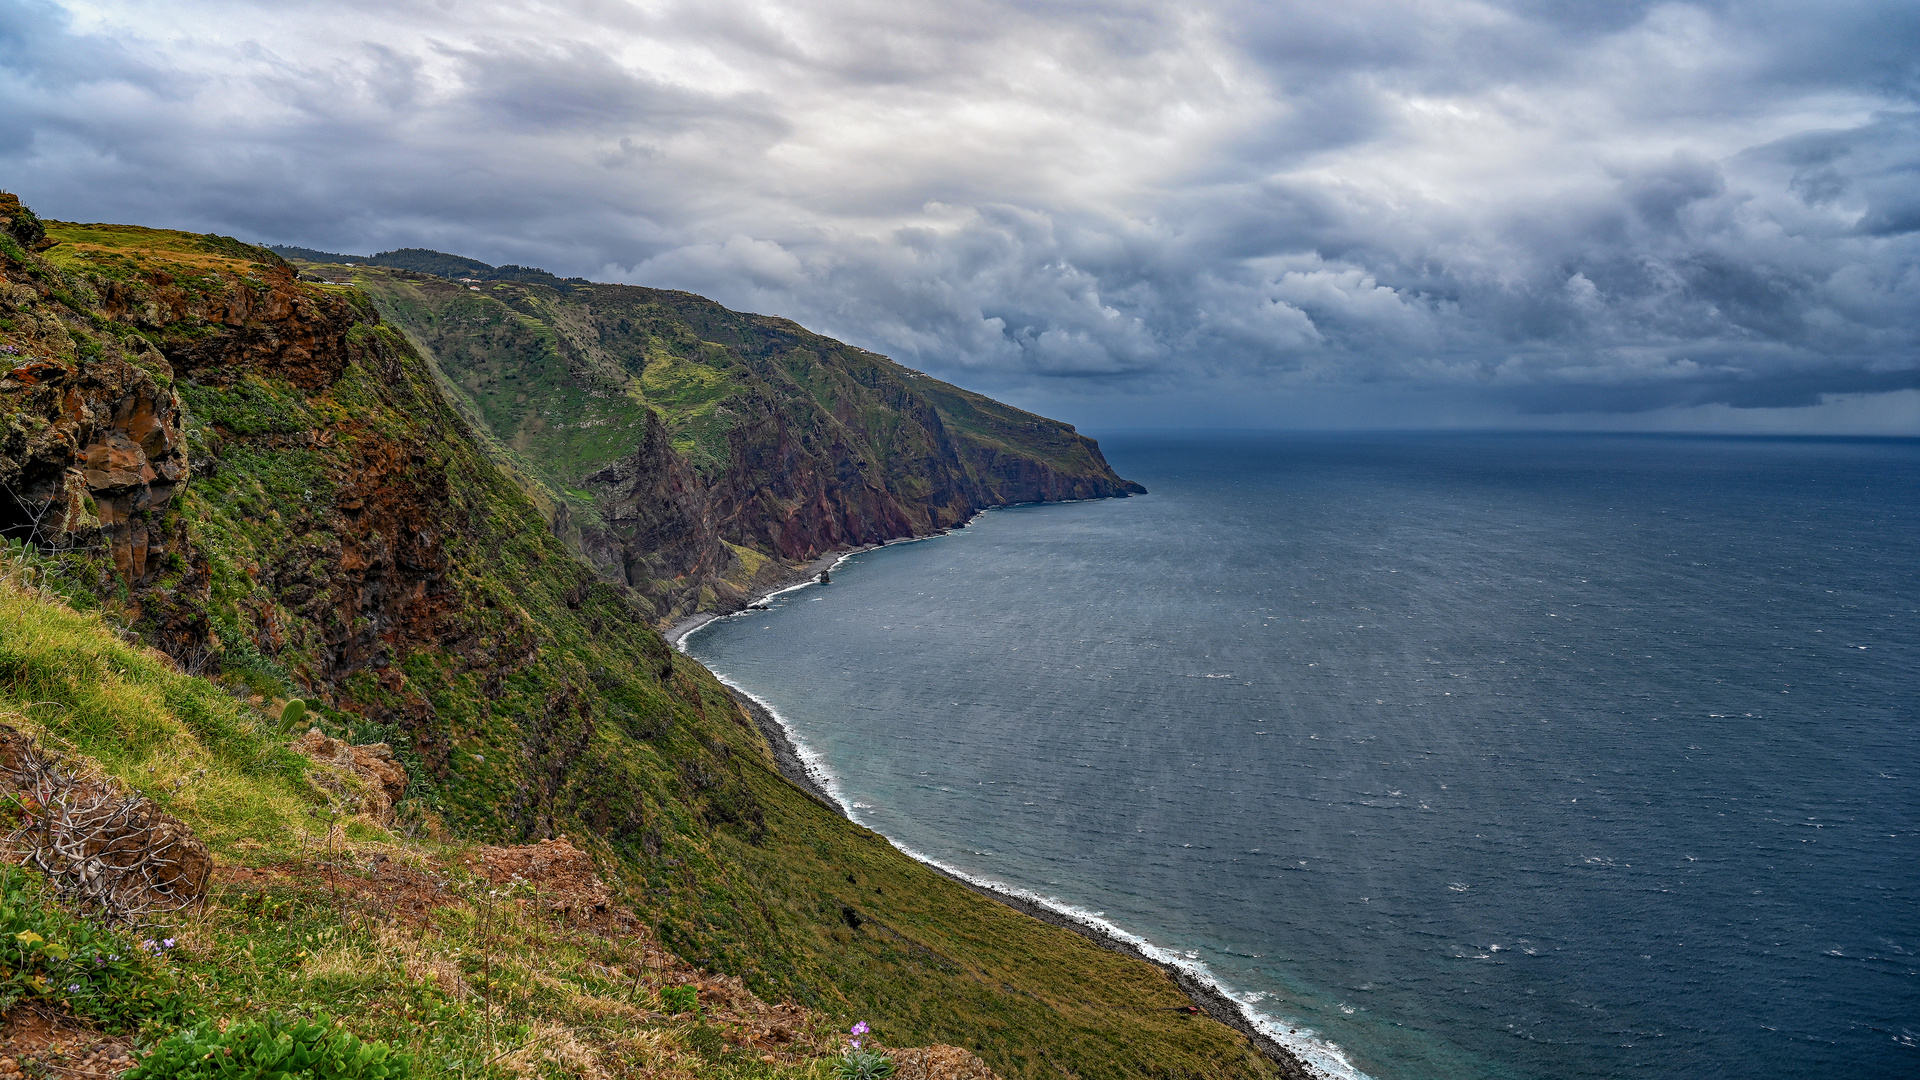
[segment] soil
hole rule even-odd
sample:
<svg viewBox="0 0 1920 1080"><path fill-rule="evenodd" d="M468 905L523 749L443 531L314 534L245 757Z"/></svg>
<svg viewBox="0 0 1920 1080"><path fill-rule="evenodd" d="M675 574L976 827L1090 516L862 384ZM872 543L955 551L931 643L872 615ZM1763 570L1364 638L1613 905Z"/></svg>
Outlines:
<svg viewBox="0 0 1920 1080"><path fill-rule="evenodd" d="M0 1018L0 1079L13 1080L24 1077L73 1078L80 1077L115 1078L135 1066L132 1038L103 1035L68 1016L23 1003Z"/></svg>

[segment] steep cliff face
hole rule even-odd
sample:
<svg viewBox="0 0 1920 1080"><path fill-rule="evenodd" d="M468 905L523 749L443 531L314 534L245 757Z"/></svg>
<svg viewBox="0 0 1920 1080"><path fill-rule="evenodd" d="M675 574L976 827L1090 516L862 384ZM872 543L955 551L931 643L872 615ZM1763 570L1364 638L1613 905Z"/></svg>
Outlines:
<svg viewBox="0 0 1920 1080"><path fill-rule="evenodd" d="M53 223L38 237L17 203L0 203L0 346L10 366L0 385L0 508L11 537L29 540L64 568L60 580L76 605L101 607L190 670L216 677L236 696L305 697L330 735L391 743L408 770L402 820L478 839L589 836L624 892L676 952L759 988L892 1024L904 1039L976 1045L1003 1076L1053 1075L1056 1060L1078 1076L1273 1076L1271 1066L1228 1029L1184 1016L1184 1000L1163 975L985 901L903 857L878 837L831 813L780 778L759 731L709 672L669 649L626 589L595 578L465 423L430 366L358 290L305 283L272 253L220 238L125 227ZM707 580L745 583L769 561L719 528L757 505L789 512L757 535L801 552L827 538L916 522L859 472L824 468L834 445L865 452L868 470L895 469L863 441L831 442L821 413L792 414L768 402L738 440L772 503L740 497L717 511L714 479L737 465L681 448L689 427L639 413L578 483L613 511L593 526L640 574L679 580L672 602L693 603ZM928 505L959 505L938 492L966 481L964 469L922 490ZM184 723L226 723L182 696ZM565 433L606 411L544 417ZM0 670L20 664L0 628ZM733 452L731 421L706 444ZM867 501L825 497L835 484Z"/></svg>
<svg viewBox="0 0 1920 1080"><path fill-rule="evenodd" d="M434 359L476 424L495 438L503 453L552 493L556 525L609 577L634 587L663 621L694 609L735 606L757 582L826 552L939 531L987 507L1021 502L1121 496L1144 490L1114 475L1094 443L1069 427L959 389L781 319L735 312L693 294L553 279L459 282L394 268L358 265L353 278Z"/></svg>
<svg viewBox="0 0 1920 1080"><path fill-rule="evenodd" d="M739 579L744 568L738 555L722 540L711 519L708 493L690 468L672 449L669 434L659 419L649 413L634 451L584 477L583 485L593 493L601 527L582 530L588 544L606 538L604 550L588 549L589 558L618 570L618 581L645 584L668 611L691 610L713 601L711 590L714 581L729 585L728 573Z"/></svg>

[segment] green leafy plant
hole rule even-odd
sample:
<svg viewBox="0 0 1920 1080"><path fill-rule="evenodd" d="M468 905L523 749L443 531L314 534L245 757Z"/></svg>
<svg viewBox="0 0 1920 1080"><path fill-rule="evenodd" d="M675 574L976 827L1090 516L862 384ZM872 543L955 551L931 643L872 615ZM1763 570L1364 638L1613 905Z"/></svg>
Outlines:
<svg viewBox="0 0 1920 1080"><path fill-rule="evenodd" d="M295 698L289 700L283 708L280 719L280 731L284 734L289 734L296 730L306 717L307 709L306 703L301 699Z"/></svg>
<svg viewBox="0 0 1920 1080"><path fill-rule="evenodd" d="M884 1080L895 1072L896 1064L891 1058L875 1048L863 1048L863 1041L870 1031L869 1025L863 1020L856 1023L850 1030L850 1047L835 1066L836 1080Z"/></svg>
<svg viewBox="0 0 1920 1080"><path fill-rule="evenodd" d="M413 1064L409 1056L379 1042L364 1042L326 1016L315 1020L279 1019L234 1023L223 1033L208 1022L180 1031L157 1045L138 1067L126 1074L124 1080L395 1080L408 1080Z"/></svg>
<svg viewBox="0 0 1920 1080"><path fill-rule="evenodd" d="M834 1074L837 1080L884 1080L895 1072L896 1065L891 1058L878 1050L868 1049L853 1049L846 1052L835 1066Z"/></svg>
<svg viewBox="0 0 1920 1080"><path fill-rule="evenodd" d="M137 941L132 936L73 915L55 906L43 886L16 867L0 867L0 1012L11 1010L15 1004L31 1000L57 1006L114 1030L130 1030L147 1023L179 1023L191 1017L190 1006L178 992L174 975L163 958L173 947L172 939Z"/></svg>
<svg viewBox="0 0 1920 1080"><path fill-rule="evenodd" d="M673 1013L683 1013L695 1011L698 1003L697 987L690 985L664 988L659 992L661 1003L665 1011Z"/></svg>

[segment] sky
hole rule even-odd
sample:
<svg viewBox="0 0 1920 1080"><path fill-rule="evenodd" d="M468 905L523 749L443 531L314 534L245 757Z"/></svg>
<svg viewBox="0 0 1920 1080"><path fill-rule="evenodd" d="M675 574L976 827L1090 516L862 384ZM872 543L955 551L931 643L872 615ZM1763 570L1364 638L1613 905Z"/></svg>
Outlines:
<svg viewBox="0 0 1920 1080"><path fill-rule="evenodd" d="M412 245L609 281L692 290L739 309L780 315L924 371L1094 430L1164 427L1475 427L1920 435L1920 5L1911 0L1665 3L1570 0L1028 0L842 0L835 2L308 0L0 1L0 185L53 219L144 223L359 254Z"/></svg>

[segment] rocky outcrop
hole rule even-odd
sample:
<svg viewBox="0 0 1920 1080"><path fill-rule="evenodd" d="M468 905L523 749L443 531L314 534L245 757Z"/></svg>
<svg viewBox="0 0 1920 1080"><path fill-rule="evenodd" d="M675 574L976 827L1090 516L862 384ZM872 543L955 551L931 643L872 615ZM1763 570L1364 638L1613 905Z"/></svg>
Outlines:
<svg viewBox="0 0 1920 1080"><path fill-rule="evenodd" d="M177 397L149 371L118 357L83 363L72 359L35 357L0 375L0 394L12 415L0 439L0 532L48 548L75 548L103 542L124 582L135 587L149 583L170 543L163 515L176 489L189 475Z"/></svg>
<svg viewBox="0 0 1920 1080"><path fill-rule="evenodd" d="M16 195L0 191L0 230L28 251L40 252L54 246L55 242L47 238L44 225L32 211L21 204Z"/></svg>
<svg viewBox="0 0 1920 1080"><path fill-rule="evenodd" d="M41 749L30 735L0 724L0 792L18 812L17 823L5 841L5 851L14 861L35 867L45 875L57 893L116 922L128 922L193 906L205 897L213 865L209 851L186 825L87 761L72 762Z"/></svg>
<svg viewBox="0 0 1920 1080"><path fill-rule="evenodd" d="M588 475L584 482L596 495L610 544L602 560L612 561L621 583L660 596L665 608L690 608L698 604L700 589L721 578L736 559L709 520L708 499L692 470L673 452L668 434L656 415L647 413L644 431L632 453Z"/></svg>
<svg viewBox="0 0 1920 1080"><path fill-rule="evenodd" d="M385 743L354 745L329 737L314 727L293 742L292 748L322 767L318 780L327 790L347 801L347 811L366 814L382 825L393 824L395 805L404 797L408 782L407 774L397 760L391 747ZM350 784L341 783L341 778L349 778L358 782Z"/></svg>

